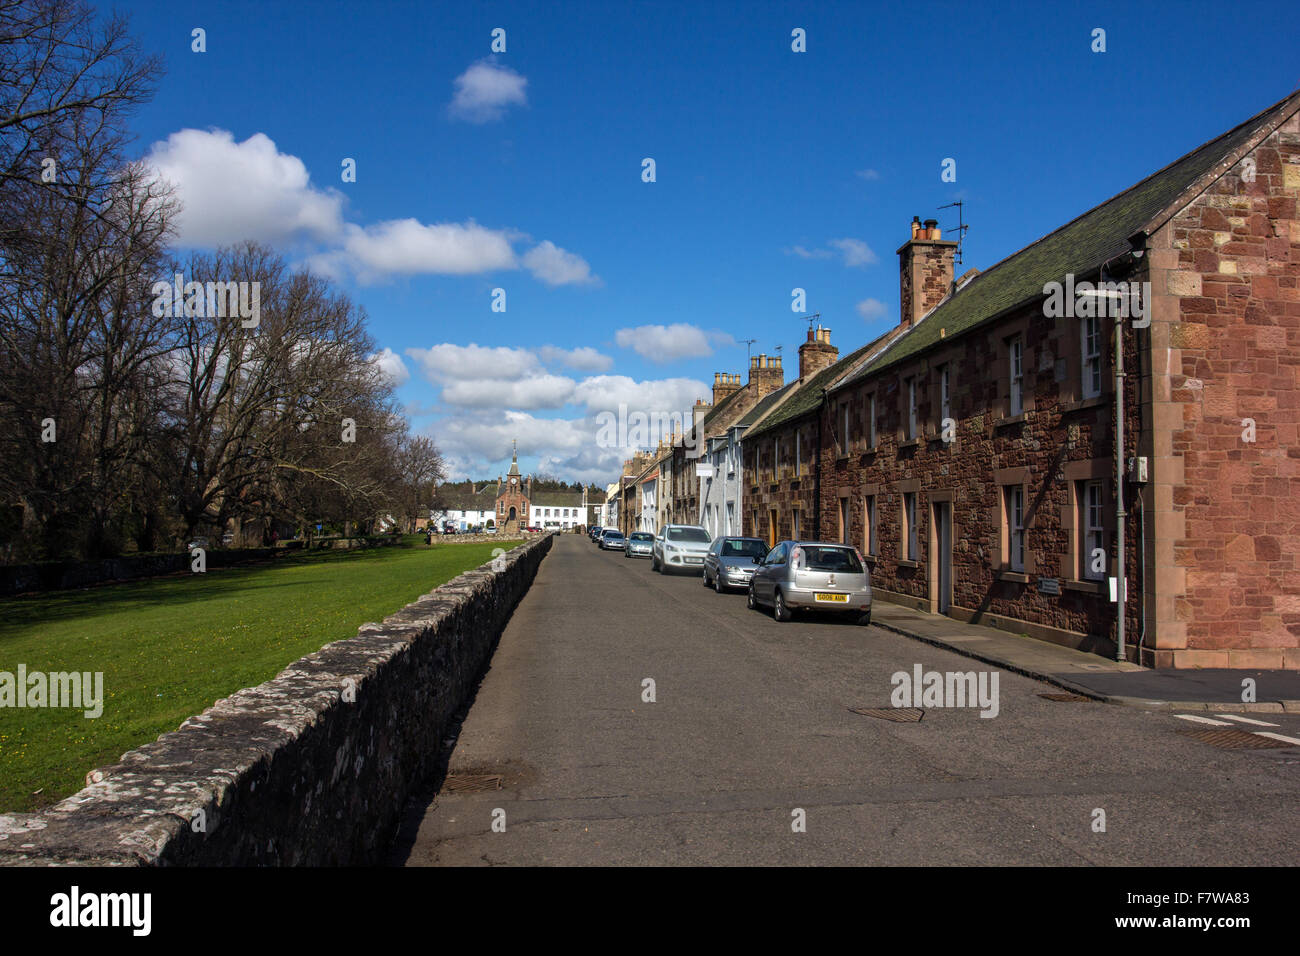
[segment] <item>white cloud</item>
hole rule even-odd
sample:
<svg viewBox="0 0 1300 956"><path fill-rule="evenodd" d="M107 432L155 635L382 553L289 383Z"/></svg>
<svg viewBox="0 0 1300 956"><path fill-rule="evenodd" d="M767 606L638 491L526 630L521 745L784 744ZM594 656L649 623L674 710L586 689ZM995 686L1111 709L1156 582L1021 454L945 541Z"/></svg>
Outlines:
<svg viewBox="0 0 1300 956"><path fill-rule="evenodd" d="M601 372L606 371L613 366L613 359L591 347L581 347L569 350L548 345L543 347L538 351L542 361L548 364L560 364L579 371Z"/></svg>
<svg viewBox="0 0 1300 956"><path fill-rule="evenodd" d="M689 412L698 398L711 402L712 389L701 380L685 378L676 378L638 381L628 376L614 375L602 375L587 378L577 384L572 395L573 402L584 406L590 415L605 411L617 412L620 406L625 404L630 412L638 410L649 413L664 414Z"/></svg>
<svg viewBox="0 0 1300 956"><path fill-rule="evenodd" d="M857 171L856 175L861 178L868 181L876 181L880 179L880 173L876 170L871 168L868 168Z"/></svg>
<svg viewBox="0 0 1300 956"><path fill-rule="evenodd" d="M260 132L237 144L229 131L184 129L170 135L166 141L154 143L145 161L174 186L183 207L178 218L178 242L183 246L208 247L250 239L274 243L305 239L327 240L335 238L343 228L341 194L312 188L305 164L297 157L279 152L272 140Z"/></svg>
<svg viewBox="0 0 1300 956"><path fill-rule="evenodd" d="M382 372L394 385L399 387L409 381L410 373L400 355L385 346L381 351L370 356L370 360L376 363Z"/></svg>
<svg viewBox="0 0 1300 956"><path fill-rule="evenodd" d="M480 379L511 380L537 373L540 369L537 356L528 350L509 347L485 347L472 343L465 346L443 343L427 348L410 348L404 353L416 362L425 377L435 384L443 384L451 381Z"/></svg>
<svg viewBox="0 0 1300 956"><path fill-rule="evenodd" d="M526 104L526 78L507 67L494 62L489 58L473 64L454 81L455 93L448 110L452 117L480 124L502 119L507 107Z"/></svg>
<svg viewBox="0 0 1300 956"><path fill-rule="evenodd" d="M581 257L556 246L546 239L523 256L523 264L536 278L552 286L567 284L590 284L599 281L591 273L589 264Z"/></svg>
<svg viewBox="0 0 1300 956"><path fill-rule="evenodd" d="M877 255L864 241L853 238L828 239L827 244L831 249L823 248L809 249L801 245L797 245L785 250L787 255L794 255L803 259L829 259L838 255L846 267L858 267L875 264L879 261Z"/></svg>
<svg viewBox="0 0 1300 956"><path fill-rule="evenodd" d="M463 379L448 383L443 387L442 398L444 402L464 408L558 409L569 403L575 387L574 379L550 374L539 374L515 380L505 379Z"/></svg>
<svg viewBox="0 0 1300 956"><path fill-rule="evenodd" d="M871 321L880 318L886 315L887 311L887 306L879 300L874 298L867 298L857 303L855 307L864 320Z"/></svg>
<svg viewBox="0 0 1300 956"><path fill-rule="evenodd" d="M827 244L837 249L842 253L845 265L849 267L856 267L874 264L878 262L878 258L865 242L852 238L830 239Z"/></svg>
<svg viewBox="0 0 1300 956"><path fill-rule="evenodd" d="M734 344L734 338L726 333L708 332L696 326L684 323L675 323L671 325L647 325L616 330L615 341L618 346L632 349L644 358L657 363L666 363L685 358L705 357L712 354L714 345L724 346Z"/></svg>
<svg viewBox="0 0 1300 956"><path fill-rule="evenodd" d="M511 241L516 234L510 231L489 229L474 222L424 224L415 219L384 221L364 228L350 223L341 249L318 258L312 263L328 273L344 265L364 279L393 274L438 274L467 275L518 267Z"/></svg>

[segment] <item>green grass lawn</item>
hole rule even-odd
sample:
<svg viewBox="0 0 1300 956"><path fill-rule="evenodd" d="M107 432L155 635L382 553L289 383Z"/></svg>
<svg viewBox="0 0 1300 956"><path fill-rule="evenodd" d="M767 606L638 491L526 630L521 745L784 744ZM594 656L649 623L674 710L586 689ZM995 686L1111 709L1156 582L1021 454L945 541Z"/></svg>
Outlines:
<svg viewBox="0 0 1300 956"><path fill-rule="evenodd" d="M512 548L517 542L423 544L423 537L409 536L400 546L286 556L273 563L0 600L0 671L15 673L21 662L29 673L58 671L103 672L103 714L88 720L81 709L0 707L0 812L32 810L55 802L82 788L87 771L117 761L121 754L150 741L237 690L270 680L290 663L330 642L353 636L361 623L378 621L458 574L489 561L494 547Z"/></svg>

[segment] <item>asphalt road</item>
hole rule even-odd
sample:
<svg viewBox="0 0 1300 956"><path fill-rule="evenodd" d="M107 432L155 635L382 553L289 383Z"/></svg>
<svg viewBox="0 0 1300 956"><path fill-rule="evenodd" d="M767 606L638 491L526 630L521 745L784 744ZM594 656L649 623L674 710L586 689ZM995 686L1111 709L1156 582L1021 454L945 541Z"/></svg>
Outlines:
<svg viewBox="0 0 1300 956"><path fill-rule="evenodd" d="M897 671L991 671L986 665L888 632L829 619L776 623L768 613L747 610L744 594L717 595L696 577L653 574L648 561L597 550L583 535L561 535L509 623L449 759L451 785L474 774L501 775L502 789L482 792L443 790L430 802L412 806L391 862L409 865L757 864L830 865L1296 865L1300 808L1300 748L1219 749L1184 732L1223 729L1164 714L1089 702L1052 702L1039 696L1059 689L1000 671L998 716L983 719L978 708L930 708L920 722L899 723L851 712L850 708L888 708ZM1278 725L1269 731L1300 738L1300 716L1245 715ZM655 702L642 701L646 678L654 680ZM804 832L793 830L802 809Z"/></svg>

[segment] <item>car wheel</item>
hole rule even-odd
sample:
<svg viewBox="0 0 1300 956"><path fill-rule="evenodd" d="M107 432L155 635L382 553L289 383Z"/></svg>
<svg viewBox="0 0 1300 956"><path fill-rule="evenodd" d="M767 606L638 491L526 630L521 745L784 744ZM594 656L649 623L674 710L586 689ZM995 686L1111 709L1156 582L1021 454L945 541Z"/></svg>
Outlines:
<svg viewBox="0 0 1300 956"><path fill-rule="evenodd" d="M857 619L857 624L861 626L869 626L871 623L871 611L868 610L859 615Z"/></svg>
<svg viewBox="0 0 1300 956"><path fill-rule="evenodd" d="M708 573L706 568L702 573L702 583L705 588L710 587L710 583Z"/></svg>
<svg viewBox="0 0 1300 956"><path fill-rule="evenodd" d="M774 596L773 615L775 620L782 622L787 622L792 619L793 613L784 601L781 590L777 589Z"/></svg>
<svg viewBox="0 0 1300 956"><path fill-rule="evenodd" d="M714 589L719 594L724 593L724 587L720 575L715 575L713 582Z"/></svg>
<svg viewBox="0 0 1300 956"><path fill-rule="evenodd" d="M753 583L751 581L747 593L747 607L752 610L757 609L758 605Z"/></svg>

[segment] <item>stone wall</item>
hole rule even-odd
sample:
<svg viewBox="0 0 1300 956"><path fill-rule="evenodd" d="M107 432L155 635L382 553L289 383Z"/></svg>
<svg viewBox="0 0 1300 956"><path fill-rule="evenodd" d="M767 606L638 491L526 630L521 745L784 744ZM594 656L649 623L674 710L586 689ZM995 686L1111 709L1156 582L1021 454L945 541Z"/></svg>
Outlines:
<svg viewBox="0 0 1300 956"><path fill-rule="evenodd" d="M333 643L291 665L272 681L233 694L159 739L124 755L119 763L90 773L85 789L40 814L0 815L0 865L363 865L383 862L409 796L431 778L450 719L472 691L513 608L527 590L552 543L549 535L522 545L430 592L380 623L363 625L355 637Z"/></svg>
<svg viewBox="0 0 1300 956"><path fill-rule="evenodd" d="M1293 115L1152 237L1152 353L1163 387L1154 394L1153 502L1160 542L1153 558L1158 616L1157 664L1186 667L1300 668L1300 382L1300 117Z"/></svg>

